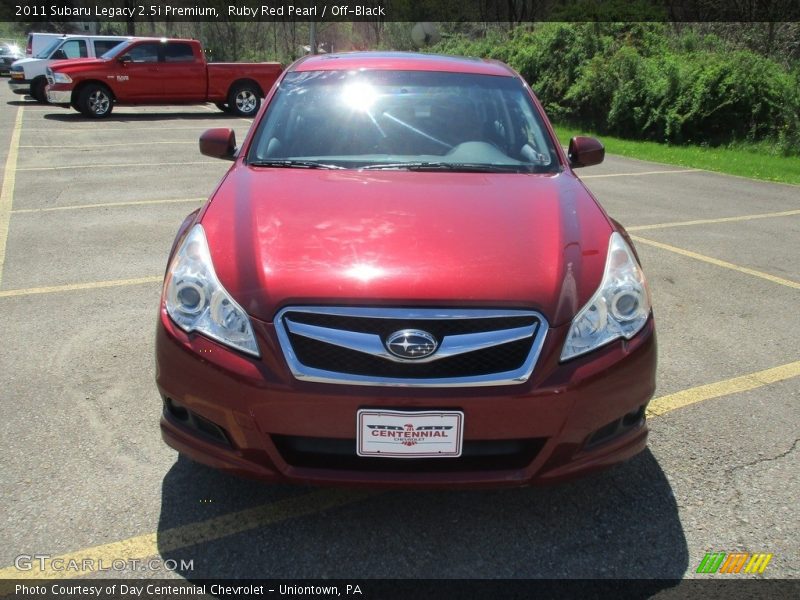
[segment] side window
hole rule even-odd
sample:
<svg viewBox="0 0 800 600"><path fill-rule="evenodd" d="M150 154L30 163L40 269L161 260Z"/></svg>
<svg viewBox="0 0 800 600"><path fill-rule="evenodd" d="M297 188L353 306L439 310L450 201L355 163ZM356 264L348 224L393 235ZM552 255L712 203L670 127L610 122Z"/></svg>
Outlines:
<svg viewBox="0 0 800 600"><path fill-rule="evenodd" d="M124 54L131 58L132 62L137 63L143 63L158 62L158 53L159 43L142 43L131 48Z"/></svg>
<svg viewBox="0 0 800 600"><path fill-rule="evenodd" d="M121 41L117 40L94 40L95 56L99 57L104 54L121 43Z"/></svg>
<svg viewBox="0 0 800 600"><path fill-rule="evenodd" d="M85 40L69 40L64 43L56 54L63 53L64 57L69 59L80 58L84 58L88 57L87 48Z"/></svg>
<svg viewBox="0 0 800 600"><path fill-rule="evenodd" d="M172 42L166 44L165 51L165 62L187 62L194 61L194 56L191 45L186 43Z"/></svg>

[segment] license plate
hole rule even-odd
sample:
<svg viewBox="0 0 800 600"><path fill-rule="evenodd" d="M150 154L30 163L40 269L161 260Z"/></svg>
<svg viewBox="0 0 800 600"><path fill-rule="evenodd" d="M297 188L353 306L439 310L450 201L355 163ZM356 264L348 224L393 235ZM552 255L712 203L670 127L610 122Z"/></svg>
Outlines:
<svg viewBox="0 0 800 600"><path fill-rule="evenodd" d="M462 450L464 413L459 411L387 411L363 409L357 412L357 452L358 456L407 458L459 457Z"/></svg>

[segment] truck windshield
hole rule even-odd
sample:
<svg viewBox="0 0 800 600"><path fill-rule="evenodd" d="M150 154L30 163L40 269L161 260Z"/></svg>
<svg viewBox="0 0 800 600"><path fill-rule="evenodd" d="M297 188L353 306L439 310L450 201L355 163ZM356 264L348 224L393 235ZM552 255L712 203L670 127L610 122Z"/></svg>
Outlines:
<svg viewBox="0 0 800 600"><path fill-rule="evenodd" d="M62 43L63 39L59 38L54 41L38 54L33 58L42 59L48 59L55 49Z"/></svg>
<svg viewBox="0 0 800 600"><path fill-rule="evenodd" d="M443 72L370 70L364 71L321 71L289 73L282 81L257 130L247 161L254 166L322 168L436 170L535 173L559 172L560 166L553 142L529 94L520 81L513 77Z"/></svg>

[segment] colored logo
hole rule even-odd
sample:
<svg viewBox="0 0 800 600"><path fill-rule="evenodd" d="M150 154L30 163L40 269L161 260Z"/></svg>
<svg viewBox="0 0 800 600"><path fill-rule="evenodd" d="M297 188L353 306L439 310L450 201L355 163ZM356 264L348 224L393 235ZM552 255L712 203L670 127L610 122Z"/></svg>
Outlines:
<svg viewBox="0 0 800 600"><path fill-rule="evenodd" d="M771 553L736 553L712 552L705 555L695 572L708 574L717 573L737 574L740 573L763 573L774 555Z"/></svg>

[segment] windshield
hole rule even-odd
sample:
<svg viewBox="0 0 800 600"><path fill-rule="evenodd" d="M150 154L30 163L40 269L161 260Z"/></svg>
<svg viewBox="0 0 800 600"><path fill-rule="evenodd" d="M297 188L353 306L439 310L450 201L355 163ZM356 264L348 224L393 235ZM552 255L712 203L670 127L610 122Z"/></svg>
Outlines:
<svg viewBox="0 0 800 600"><path fill-rule="evenodd" d="M58 38L33 58L44 59L48 58L52 53L62 42L64 38Z"/></svg>
<svg viewBox="0 0 800 600"><path fill-rule="evenodd" d="M113 58L119 54L120 55L128 47L134 42L132 41L123 41L104 53L99 57L102 59L109 59Z"/></svg>
<svg viewBox="0 0 800 600"><path fill-rule="evenodd" d="M256 132L248 157L250 165L314 168L395 169L518 172L556 172L560 169L555 148L527 91L516 78L486 75L420 71L319 71L290 73L284 78Z"/></svg>

